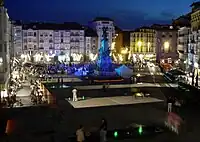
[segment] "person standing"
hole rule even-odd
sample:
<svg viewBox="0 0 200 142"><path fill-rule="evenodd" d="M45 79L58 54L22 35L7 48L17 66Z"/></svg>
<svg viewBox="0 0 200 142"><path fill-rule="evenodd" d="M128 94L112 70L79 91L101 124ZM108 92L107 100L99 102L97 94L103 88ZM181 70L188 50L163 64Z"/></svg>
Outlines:
<svg viewBox="0 0 200 142"><path fill-rule="evenodd" d="M107 140L106 136L107 134L107 121L104 119L102 119L102 122L100 128L100 142L106 142Z"/></svg>
<svg viewBox="0 0 200 142"><path fill-rule="evenodd" d="M171 112L172 110L172 100L170 96L168 99L167 105L168 103L168 112Z"/></svg>
<svg viewBox="0 0 200 142"><path fill-rule="evenodd" d="M79 128L76 132L76 134L77 142L84 142L85 140L84 132L84 128L81 124Z"/></svg>
<svg viewBox="0 0 200 142"><path fill-rule="evenodd" d="M73 97L73 101L78 101L77 96L77 89L74 88L72 91Z"/></svg>

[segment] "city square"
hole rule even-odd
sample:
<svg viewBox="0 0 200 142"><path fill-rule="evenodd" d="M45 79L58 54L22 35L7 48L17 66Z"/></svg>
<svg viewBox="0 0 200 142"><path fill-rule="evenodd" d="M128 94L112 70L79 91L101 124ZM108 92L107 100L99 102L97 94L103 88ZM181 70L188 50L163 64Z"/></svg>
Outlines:
<svg viewBox="0 0 200 142"><path fill-rule="evenodd" d="M166 5L159 1L150 3L141 1L138 3L130 2L131 9L126 6L127 2L117 2L109 8L110 3L104 0L93 3L73 2L65 2L35 1L30 4L22 0L15 2L1 0L0 5L0 76L0 141L13 142L22 141L55 142L114 142L119 141L128 142L132 141L141 142L149 141L160 142L196 142L200 141L199 134L200 104L199 69L200 60L199 51L199 28L200 2L190 2L190 7L185 2L181 5L177 2L166 1ZM169 10L161 10L160 6ZM180 16L180 12L185 14ZM147 15L144 11L148 11Z"/></svg>

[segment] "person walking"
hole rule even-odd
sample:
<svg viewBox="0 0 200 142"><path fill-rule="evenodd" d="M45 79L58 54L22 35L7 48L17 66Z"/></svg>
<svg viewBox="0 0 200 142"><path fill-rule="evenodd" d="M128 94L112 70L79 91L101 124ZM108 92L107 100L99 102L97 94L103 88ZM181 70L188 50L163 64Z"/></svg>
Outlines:
<svg viewBox="0 0 200 142"><path fill-rule="evenodd" d="M77 142L84 142L85 141L84 128L82 125L80 125L78 130L76 132L76 136Z"/></svg>
<svg viewBox="0 0 200 142"><path fill-rule="evenodd" d="M100 128L100 142L106 142L107 140L106 136L107 134L107 122L103 117L102 122Z"/></svg>

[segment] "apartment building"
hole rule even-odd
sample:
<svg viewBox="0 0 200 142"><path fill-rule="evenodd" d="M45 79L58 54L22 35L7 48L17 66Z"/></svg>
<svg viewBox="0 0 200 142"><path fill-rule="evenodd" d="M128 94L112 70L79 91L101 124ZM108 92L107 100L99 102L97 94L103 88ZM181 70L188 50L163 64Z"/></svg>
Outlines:
<svg viewBox="0 0 200 142"><path fill-rule="evenodd" d="M171 25L161 25L155 24L150 27L155 30L156 44L156 61L159 63L172 63L177 61L178 60L177 43L177 29Z"/></svg>
<svg viewBox="0 0 200 142"><path fill-rule="evenodd" d="M44 55L55 56L54 59L57 59L61 61L69 61L71 57L73 61L80 61L83 56L85 52L84 39L84 29L80 24L73 22L67 22L62 24L48 23L29 23L27 24L21 23L21 25L18 23L14 25L14 31L16 36L16 40L14 44L15 50L15 55L17 55L21 53L30 60L29 56L40 57L41 60L45 60ZM34 57L33 60L35 60Z"/></svg>
<svg viewBox="0 0 200 142"><path fill-rule="evenodd" d="M155 60L156 50L156 32L153 28L149 27L142 27L130 32L130 49L133 56L139 56L140 58L147 59Z"/></svg>

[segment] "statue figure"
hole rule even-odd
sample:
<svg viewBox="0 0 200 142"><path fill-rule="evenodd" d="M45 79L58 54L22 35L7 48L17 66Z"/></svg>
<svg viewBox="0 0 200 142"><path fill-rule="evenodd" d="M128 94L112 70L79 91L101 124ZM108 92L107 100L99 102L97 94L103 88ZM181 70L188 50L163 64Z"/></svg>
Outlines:
<svg viewBox="0 0 200 142"><path fill-rule="evenodd" d="M78 101L77 94L77 89L74 88L72 91L73 97L73 101Z"/></svg>
<svg viewBox="0 0 200 142"><path fill-rule="evenodd" d="M102 75L105 75L106 72L110 72L114 71L112 69L112 61L110 55L110 49L108 44L107 31L108 28L107 27L103 27L103 34L102 36L103 38L101 42L101 46L99 50L99 54L97 63L98 69L98 71L100 71Z"/></svg>

